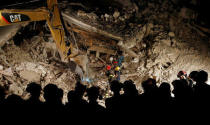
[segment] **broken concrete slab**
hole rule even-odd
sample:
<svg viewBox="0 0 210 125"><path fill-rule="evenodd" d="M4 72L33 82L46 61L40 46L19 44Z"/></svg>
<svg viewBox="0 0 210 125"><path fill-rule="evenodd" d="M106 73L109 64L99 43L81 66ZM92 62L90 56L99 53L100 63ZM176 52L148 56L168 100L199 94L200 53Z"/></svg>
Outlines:
<svg viewBox="0 0 210 125"><path fill-rule="evenodd" d="M24 71L20 71L20 77L26 80L33 82L39 82L41 78L41 75L39 73L32 71L26 70L22 70Z"/></svg>

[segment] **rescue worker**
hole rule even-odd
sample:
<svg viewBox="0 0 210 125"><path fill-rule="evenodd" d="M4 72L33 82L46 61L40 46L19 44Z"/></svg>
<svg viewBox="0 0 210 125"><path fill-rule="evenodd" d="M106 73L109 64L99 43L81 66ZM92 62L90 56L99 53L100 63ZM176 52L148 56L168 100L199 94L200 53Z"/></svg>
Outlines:
<svg viewBox="0 0 210 125"><path fill-rule="evenodd" d="M123 52L122 51L118 51L117 54L117 58L115 62L114 63L115 68L114 66L114 68L116 77L116 80L120 81L121 68L122 64L122 63L124 60Z"/></svg>
<svg viewBox="0 0 210 125"><path fill-rule="evenodd" d="M177 76L180 80L183 79L187 79L187 73L184 71L179 71L177 75Z"/></svg>
<svg viewBox="0 0 210 125"><path fill-rule="evenodd" d="M115 70L115 76L117 81L120 81L120 73L121 75L120 71L120 67L117 65L114 70Z"/></svg>
<svg viewBox="0 0 210 125"><path fill-rule="evenodd" d="M109 84L111 82L114 77L114 74L112 72L112 66L108 64L106 67L106 74L108 78Z"/></svg>
<svg viewBox="0 0 210 125"><path fill-rule="evenodd" d="M190 77L188 77L187 72L183 71L179 71L179 74L178 72L177 77L181 80L186 80L188 84L192 89L193 85L193 84Z"/></svg>
<svg viewBox="0 0 210 125"><path fill-rule="evenodd" d="M118 53L117 62L118 62L118 66L121 67L122 65L122 63L124 60L123 52L121 51L116 52Z"/></svg>

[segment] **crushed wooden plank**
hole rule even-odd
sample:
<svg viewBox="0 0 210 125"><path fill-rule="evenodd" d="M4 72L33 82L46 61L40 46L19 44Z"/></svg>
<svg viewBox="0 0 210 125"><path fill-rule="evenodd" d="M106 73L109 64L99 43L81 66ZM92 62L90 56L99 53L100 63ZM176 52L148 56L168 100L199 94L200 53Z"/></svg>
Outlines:
<svg viewBox="0 0 210 125"><path fill-rule="evenodd" d="M105 64L107 63L102 59L100 57L96 57Z"/></svg>
<svg viewBox="0 0 210 125"><path fill-rule="evenodd" d="M195 32L196 30L198 34L199 33L202 37L203 35L203 37L207 35L202 31L196 27L188 23L187 26L195 30Z"/></svg>
<svg viewBox="0 0 210 125"><path fill-rule="evenodd" d="M201 30L203 32L210 34L210 29L204 27L194 24L194 26Z"/></svg>
<svg viewBox="0 0 210 125"><path fill-rule="evenodd" d="M99 52L100 53L104 53L112 55L115 55L115 51L113 50L108 49L101 47L93 45L94 46L92 46L87 50L90 51L96 51L96 53Z"/></svg>

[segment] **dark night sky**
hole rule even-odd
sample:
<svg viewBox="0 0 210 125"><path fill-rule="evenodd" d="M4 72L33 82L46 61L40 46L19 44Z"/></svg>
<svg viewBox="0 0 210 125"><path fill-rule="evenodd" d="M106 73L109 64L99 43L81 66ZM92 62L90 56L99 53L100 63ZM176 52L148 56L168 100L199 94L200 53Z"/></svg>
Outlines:
<svg viewBox="0 0 210 125"><path fill-rule="evenodd" d="M175 0L179 2L178 3L177 7L187 7L197 11L198 13L199 11L199 18L198 20L202 21L209 25L210 27L209 11L210 13L210 0L197 0L197 5L193 5L191 4L191 0ZM1 9L6 8L4 7L11 4L14 4L26 1L26 2L31 1L31 0L7 0L5 1L3 2L5 3L1 3L0 8ZM101 4L98 4L103 2L99 1L101 2L97 2L100 0L68 0L71 2L76 2L89 3L93 3L93 7L95 5L100 5L101 7ZM36 3L30 4L34 7L35 5L35 8L41 6L45 5L45 0L41 0L41 2L37 2L37 5ZM29 5L25 5L24 3L24 8L31 6ZM15 7L5 7L7 8L13 8ZM21 6L18 8L23 8L23 6ZM57 1L62 1L60 0L59 0ZM140 1L142 0L138 0ZM33 1L35 0L32 0Z"/></svg>

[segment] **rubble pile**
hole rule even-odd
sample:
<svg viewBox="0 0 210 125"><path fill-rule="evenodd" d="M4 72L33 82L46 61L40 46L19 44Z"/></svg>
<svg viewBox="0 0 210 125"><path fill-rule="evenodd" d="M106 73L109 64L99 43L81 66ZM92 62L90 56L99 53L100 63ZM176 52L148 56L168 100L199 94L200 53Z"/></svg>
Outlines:
<svg viewBox="0 0 210 125"><path fill-rule="evenodd" d="M63 89L64 91L64 96L66 97L69 90L70 90L74 89L75 81L76 83L75 75L70 69L65 67L66 66L61 63L52 60L52 58L57 58L52 55L57 52L56 48L55 43L51 42L45 42L43 38L39 36L35 36L29 40L25 40L20 46L16 46L12 40L4 45L4 46L1 51L1 55L0 57L1 61L0 66L0 74L1 76L0 83L2 86L6 86L8 89L9 94L12 93L16 94L25 98L27 95L24 93L27 86L30 82L35 82L39 83L43 87L50 83L56 84L58 87ZM64 98L64 102L65 102L67 98Z"/></svg>

